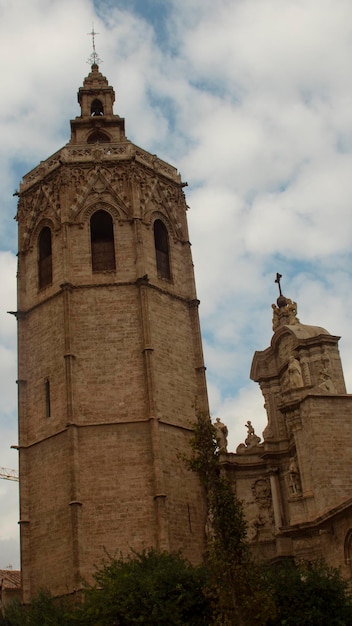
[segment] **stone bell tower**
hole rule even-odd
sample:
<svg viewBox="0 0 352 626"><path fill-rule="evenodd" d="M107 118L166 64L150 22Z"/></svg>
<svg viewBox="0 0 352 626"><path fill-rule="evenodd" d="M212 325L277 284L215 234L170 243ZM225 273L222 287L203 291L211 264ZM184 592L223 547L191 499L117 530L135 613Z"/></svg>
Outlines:
<svg viewBox="0 0 352 626"><path fill-rule="evenodd" d="M180 549L192 562L200 562L203 553L205 512L202 491L196 476L188 471L179 455L188 452L190 433L198 412L208 412L208 406L195 285L186 216L186 205L180 176L175 168L131 143L125 136L124 119L113 113L114 91L95 62L77 95L82 114L71 122L71 138L68 144L25 176L21 184L17 218L19 230L18 277L18 354L21 550L24 602L41 587L48 587L55 596L79 590L83 578L88 581L106 551L111 555L152 547L173 551Z"/></svg>

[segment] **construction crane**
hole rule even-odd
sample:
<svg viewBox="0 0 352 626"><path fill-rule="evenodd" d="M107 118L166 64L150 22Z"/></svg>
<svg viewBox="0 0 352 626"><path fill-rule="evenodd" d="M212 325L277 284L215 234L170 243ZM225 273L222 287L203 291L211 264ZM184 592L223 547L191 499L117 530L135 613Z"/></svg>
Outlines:
<svg viewBox="0 0 352 626"><path fill-rule="evenodd" d="M0 467L0 479L4 479L18 482L19 480L19 476L17 471L16 470L2 467Z"/></svg>

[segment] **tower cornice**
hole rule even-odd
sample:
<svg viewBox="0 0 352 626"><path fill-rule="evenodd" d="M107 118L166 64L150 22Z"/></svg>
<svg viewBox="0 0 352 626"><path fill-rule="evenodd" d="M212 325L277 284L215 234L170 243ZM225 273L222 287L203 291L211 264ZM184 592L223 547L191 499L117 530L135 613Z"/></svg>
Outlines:
<svg viewBox="0 0 352 626"><path fill-rule="evenodd" d="M106 165L111 164L116 165L116 162L121 162L134 160L138 163L147 167L155 173L164 177L182 186L181 177L177 169L173 166L129 141L106 144L86 144L76 145L68 144L52 155L29 172L24 176L20 185L20 195L28 191L35 185L64 165L79 165L90 164L100 162Z"/></svg>

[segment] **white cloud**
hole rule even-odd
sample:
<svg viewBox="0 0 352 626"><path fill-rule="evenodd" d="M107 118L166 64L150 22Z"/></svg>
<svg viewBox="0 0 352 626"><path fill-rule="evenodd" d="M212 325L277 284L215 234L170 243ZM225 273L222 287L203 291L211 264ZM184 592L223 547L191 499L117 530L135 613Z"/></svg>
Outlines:
<svg viewBox="0 0 352 626"><path fill-rule="evenodd" d="M300 321L324 326L342 337L341 347L347 387L351 388L352 374L351 289L352 177L352 86L349 66L352 50L352 4L347 0L218 0L164 0L169 12L164 28L170 35L166 42L145 18L126 9L126 2L95 2L81 0L24 0L12 3L0 0L0 33L3 50L0 163L1 214L0 237L0 270L3 310L0 314L0 393L3 401L0 416L0 465L15 465L11 444L15 443L15 320L4 311L15 309L16 235L14 191L22 174L62 146L69 139L69 119L80 113L75 94L89 70L86 61L92 49L88 34L93 21L97 33L97 50L104 62L100 67L116 90L115 112L126 117L126 135L141 146L178 166L188 184L189 222L198 291L212 414L228 423L230 450L246 437L245 421L250 418L260 436L266 422L260 390L248 378L253 352L269 346L271 335L271 304L278 295L274 280L277 271L283 274L284 293L298 302ZM17 500L0 491L0 508L7 507L7 522L0 520L0 557L4 545L10 546L17 532Z"/></svg>

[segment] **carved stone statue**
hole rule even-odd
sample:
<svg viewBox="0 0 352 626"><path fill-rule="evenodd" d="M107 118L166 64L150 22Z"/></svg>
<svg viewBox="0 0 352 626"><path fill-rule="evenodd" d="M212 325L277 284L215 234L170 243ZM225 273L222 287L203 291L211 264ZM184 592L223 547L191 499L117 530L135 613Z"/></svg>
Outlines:
<svg viewBox="0 0 352 626"><path fill-rule="evenodd" d="M248 432L248 436L254 435L255 433L254 427L253 427L251 422L249 419L246 423L247 430Z"/></svg>
<svg viewBox="0 0 352 626"><path fill-rule="evenodd" d="M249 447L256 445L260 443L260 437L255 434L255 431L253 426L250 420L248 420L246 424L247 432L248 430L247 436L245 440L245 444Z"/></svg>
<svg viewBox="0 0 352 626"><path fill-rule="evenodd" d="M247 429L247 436L244 443L242 443L237 446L236 453L241 454L248 452L248 453L253 452L249 449L260 444L261 438L255 434L255 431L251 421L248 420L245 425Z"/></svg>
<svg viewBox="0 0 352 626"><path fill-rule="evenodd" d="M287 387L292 388L299 388L304 386L300 362L292 355L289 357L289 361L287 371Z"/></svg>
<svg viewBox="0 0 352 626"><path fill-rule="evenodd" d="M273 315L272 324L272 329L274 333L280 325L279 316L279 308L274 304L272 304Z"/></svg>
<svg viewBox="0 0 352 626"><path fill-rule="evenodd" d="M299 320L297 316L297 303L288 298L282 296L280 289L280 297L278 300L278 305L272 304L273 315L272 326L274 333L280 325L291 325L300 324Z"/></svg>
<svg viewBox="0 0 352 626"><path fill-rule="evenodd" d="M297 317L297 303L292 301L291 299L287 298L287 306L288 322L290 325L299 323L299 319Z"/></svg>
<svg viewBox="0 0 352 626"><path fill-rule="evenodd" d="M219 450L222 454L227 452L227 442L228 430L225 424L221 422L220 418L216 418L216 421L214 425L216 434L216 439L218 444Z"/></svg>
<svg viewBox="0 0 352 626"><path fill-rule="evenodd" d="M332 380L331 375L326 366L325 366L320 370L319 375L319 387L323 392L336 394L337 393L336 388Z"/></svg>
<svg viewBox="0 0 352 626"><path fill-rule="evenodd" d="M299 471L296 462L296 461L293 457L290 462L289 468L287 476L287 482L290 495L300 495L302 491Z"/></svg>

